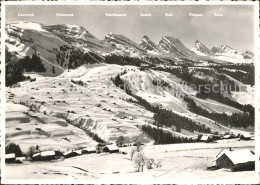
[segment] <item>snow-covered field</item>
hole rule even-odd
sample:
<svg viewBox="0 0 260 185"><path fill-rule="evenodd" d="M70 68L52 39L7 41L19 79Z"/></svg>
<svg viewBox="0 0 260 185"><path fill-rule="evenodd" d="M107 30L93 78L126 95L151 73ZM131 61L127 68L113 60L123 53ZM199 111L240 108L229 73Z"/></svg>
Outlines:
<svg viewBox="0 0 260 185"><path fill-rule="evenodd" d="M162 165L161 167L155 168L149 170L145 168L143 172L135 172L134 164L130 159L130 147L119 148L121 152L126 152L126 154L117 153L113 154L104 153L98 154L89 154L62 160L50 162L34 162L22 164L15 164L7 165L6 168L7 179L72 179L122 179L126 180L139 179L186 179L188 175L189 179L206 179L227 180L235 182L239 179L249 182L254 179L255 171L250 171L232 172L226 169L221 169L213 171L208 171L207 167L215 165L215 158L221 149L230 147L234 150L244 148L248 148L254 151L254 141L240 141L236 140L227 140L216 143L208 143L180 144L164 145L144 146L143 151L146 157L161 161Z"/></svg>
<svg viewBox="0 0 260 185"><path fill-rule="evenodd" d="M64 120L31 111L26 107L22 105L10 103L7 103L6 106L7 111L6 114L6 142L13 142L19 144L23 152L27 152L29 147L39 145L41 150L49 150L54 149L63 151L67 151L69 149L73 149L77 147L90 146L94 146L98 143L88 136L86 135L84 131L65 122ZM20 128L22 130L16 130Z"/></svg>

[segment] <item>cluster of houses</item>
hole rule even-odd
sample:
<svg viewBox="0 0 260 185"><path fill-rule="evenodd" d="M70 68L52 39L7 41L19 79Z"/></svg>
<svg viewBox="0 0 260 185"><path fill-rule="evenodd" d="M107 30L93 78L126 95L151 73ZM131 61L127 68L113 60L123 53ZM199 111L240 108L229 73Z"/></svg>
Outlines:
<svg viewBox="0 0 260 185"><path fill-rule="evenodd" d="M29 160L34 161L48 161L61 158L61 157L65 158L69 158L78 156L86 154L97 153L104 152L113 153L117 153L119 152L119 148L114 144L109 144L111 145L107 145L100 147L90 147L80 148L76 150L70 150L62 153L62 152L57 151L53 150L47 151L38 152L32 155L31 159ZM23 163L21 162L26 161L29 159L26 157L16 157L15 153L5 154L5 159L6 163Z"/></svg>
<svg viewBox="0 0 260 185"><path fill-rule="evenodd" d="M245 133L241 134L237 133L234 133L230 134L226 134L222 136L216 135L203 135L200 139L201 142L207 142L205 143L211 142L216 140L229 139L240 138L242 140L249 140L253 137L248 133Z"/></svg>
<svg viewBox="0 0 260 185"><path fill-rule="evenodd" d="M217 155L215 161L216 159L216 165L218 168L222 168L229 169L232 171L239 171L254 170L255 168L255 161L256 159L254 153L248 149L233 150L230 148L226 149L222 149Z"/></svg>

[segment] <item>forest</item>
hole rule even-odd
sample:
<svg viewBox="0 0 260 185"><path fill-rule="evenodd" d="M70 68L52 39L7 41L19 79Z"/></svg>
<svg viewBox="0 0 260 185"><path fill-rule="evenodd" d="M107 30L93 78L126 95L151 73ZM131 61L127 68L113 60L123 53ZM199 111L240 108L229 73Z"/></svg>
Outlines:
<svg viewBox="0 0 260 185"><path fill-rule="evenodd" d="M11 53L6 50L6 86L9 86L24 80L27 79L24 75L23 76L24 71L31 72L44 72L46 71L44 66L40 58L36 53L31 56L33 57L27 56L23 57L25 58L18 59L14 57L12 57Z"/></svg>
<svg viewBox="0 0 260 185"><path fill-rule="evenodd" d="M174 136L169 132L166 132L159 128L154 128L148 125L143 125L142 127L142 131L148 135L148 136L154 140L154 144L156 145L161 144L166 144L183 143L192 143L198 141L195 139L182 137L178 137Z"/></svg>
<svg viewBox="0 0 260 185"><path fill-rule="evenodd" d="M190 98L186 96L184 99L188 104L188 107L190 111L196 114L206 117L222 124L229 127L242 127L246 128L249 126L250 126L254 127L255 121L254 109L249 112L237 113L233 113L232 115L228 115L225 113L222 114L214 112L211 113L205 110L199 106L197 106L193 99Z"/></svg>

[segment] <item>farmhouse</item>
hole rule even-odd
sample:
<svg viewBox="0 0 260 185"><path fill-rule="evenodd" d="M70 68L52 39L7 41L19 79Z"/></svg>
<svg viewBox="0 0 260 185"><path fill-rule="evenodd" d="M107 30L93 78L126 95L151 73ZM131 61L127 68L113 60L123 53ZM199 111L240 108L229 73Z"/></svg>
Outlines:
<svg viewBox="0 0 260 185"><path fill-rule="evenodd" d="M119 148L114 144L110 144L112 145L107 145L102 148L102 152L116 153L119 152Z"/></svg>
<svg viewBox="0 0 260 185"><path fill-rule="evenodd" d="M9 153L11 154L6 154L5 157L5 162L8 163L14 163L16 158L15 153Z"/></svg>
<svg viewBox="0 0 260 185"><path fill-rule="evenodd" d="M216 160L216 165L220 168L226 168L231 170L232 171L252 170L256 169L255 168L255 157L253 153L248 149L241 149L243 150L239 150L222 152L222 155L218 155L218 157Z"/></svg>
<svg viewBox="0 0 260 185"><path fill-rule="evenodd" d="M209 142L210 141L210 137L206 135L205 135L201 137L200 141L205 142Z"/></svg>
<svg viewBox="0 0 260 185"><path fill-rule="evenodd" d="M83 148L82 150L82 154L87 154L85 153L89 154L92 153L96 153L96 147L86 147L88 148Z"/></svg>

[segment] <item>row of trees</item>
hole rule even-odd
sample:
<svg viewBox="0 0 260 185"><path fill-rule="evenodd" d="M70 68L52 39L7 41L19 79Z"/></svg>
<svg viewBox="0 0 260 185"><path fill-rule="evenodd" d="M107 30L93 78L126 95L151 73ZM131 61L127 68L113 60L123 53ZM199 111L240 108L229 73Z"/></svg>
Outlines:
<svg viewBox="0 0 260 185"><path fill-rule="evenodd" d="M128 56L112 55L108 55L107 57L106 55L104 62L110 64L127 65L133 65L139 67L142 62L143 64L143 60L139 58L130 57Z"/></svg>
<svg viewBox="0 0 260 185"><path fill-rule="evenodd" d="M175 126L180 129L184 129L189 131L192 132L197 131L201 133L211 133L211 129L202 124L198 123L196 123L192 120L186 117L176 114L169 110L163 109L158 109L158 112L155 113L154 116L155 121L160 123L161 124L166 126L169 127Z"/></svg>
<svg viewBox="0 0 260 185"><path fill-rule="evenodd" d="M222 114L214 112L210 113L199 106L197 106L193 99L192 99L188 97L184 97L184 100L188 103L188 107L190 111L197 114L211 119L221 123L229 127L243 127L245 128L249 126L253 126L254 127L255 122L254 109L252 112L248 113L249 112L239 113L234 113L231 115L227 115L226 113L222 113Z"/></svg>

